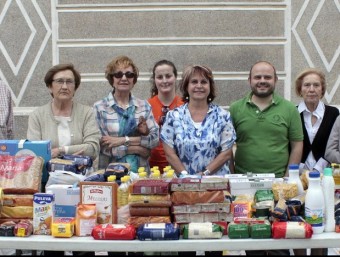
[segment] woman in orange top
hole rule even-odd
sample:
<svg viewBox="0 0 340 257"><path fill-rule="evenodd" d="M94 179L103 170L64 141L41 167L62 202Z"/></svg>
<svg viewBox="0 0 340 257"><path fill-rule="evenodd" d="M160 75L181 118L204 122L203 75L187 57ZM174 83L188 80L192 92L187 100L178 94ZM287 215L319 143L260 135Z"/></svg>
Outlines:
<svg viewBox="0 0 340 257"><path fill-rule="evenodd" d="M148 100L152 108L152 111L156 121L161 129L168 111L173 109L183 104L183 102L180 96L176 95L176 88L177 70L175 66L171 61L167 60L159 60L153 67L151 80L152 84L151 92L151 96ZM162 174L165 166L169 165L166 159L162 144L160 141L159 145L151 150L151 154L149 160L150 169L154 166L158 166Z"/></svg>

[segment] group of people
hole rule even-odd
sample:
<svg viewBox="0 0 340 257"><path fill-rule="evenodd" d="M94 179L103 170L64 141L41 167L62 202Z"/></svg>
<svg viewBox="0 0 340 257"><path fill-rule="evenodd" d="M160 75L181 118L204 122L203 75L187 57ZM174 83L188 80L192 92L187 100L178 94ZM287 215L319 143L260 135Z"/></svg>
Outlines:
<svg viewBox="0 0 340 257"><path fill-rule="evenodd" d="M92 156L96 169L105 169L110 162L129 162L132 172L137 172L138 167L147 167L159 166L161 172L165 166L170 165L178 176L183 174L198 175L222 175L230 173L275 173L275 177L288 177L288 165L300 163L301 169L322 171L331 162L340 163L340 125L339 110L324 103L322 99L326 91L326 78L321 70L314 68L307 68L298 75L295 82L296 94L303 99L297 106L275 93L275 89L278 78L275 67L267 61L256 62L250 69L248 80L250 92L241 99L231 103L229 111L224 109L213 102L217 92L212 70L205 65L190 65L184 68L177 87L177 68L170 60L157 61L152 69L150 98L146 100L135 97L132 91L138 80L139 71L132 59L126 56L117 56L106 67L105 76L112 89L106 97L94 103L93 107L84 105L74 100L74 96L81 83L81 76L72 64L58 64L48 70L44 80L52 98L50 102L38 108L30 114L28 123L27 140L51 140L53 158L63 154L76 154ZM13 109L10 93L4 84L0 83L1 104L0 121L0 137L13 139ZM289 255L289 250L266 251L270 254ZM258 251L246 251L247 255L257 255ZM321 252L327 255L327 249L312 249ZM303 249L298 250L303 253Z"/></svg>

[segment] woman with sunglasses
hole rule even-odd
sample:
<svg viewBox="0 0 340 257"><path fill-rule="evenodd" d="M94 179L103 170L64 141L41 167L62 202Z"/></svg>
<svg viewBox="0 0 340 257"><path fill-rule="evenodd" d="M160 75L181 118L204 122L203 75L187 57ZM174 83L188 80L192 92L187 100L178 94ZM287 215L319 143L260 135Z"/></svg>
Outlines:
<svg viewBox="0 0 340 257"><path fill-rule="evenodd" d="M161 130L161 128L165 120L166 115L168 111L173 109L183 104L183 101L180 96L176 95L176 88L177 70L175 66L171 61L167 60L161 60L156 62L152 70L151 83L152 83L151 94L151 98L147 99L151 106L153 114ZM162 174L164 169L169 164L166 159L162 144L160 141L158 146L151 150L151 154L149 160L150 167L158 166Z"/></svg>
<svg viewBox="0 0 340 257"><path fill-rule="evenodd" d="M185 104L167 113L165 122L162 127L160 138L169 164L173 167L178 176L187 173L191 175L222 175L230 173L229 166L229 162L232 158L232 149L236 136L229 112L212 103L216 95L216 90L212 72L209 67L198 65L192 65L185 68L183 72L180 87L182 94L182 98Z"/></svg>
<svg viewBox="0 0 340 257"><path fill-rule="evenodd" d="M118 56L111 61L106 67L105 76L109 83L112 87L112 91L105 97L94 104L95 115L102 135L100 142L101 146L99 162L99 168L104 169L112 162L130 163L130 171L137 173L138 167L144 167L149 170L148 158L150 154L150 150L158 145L159 139L159 128L153 116L150 104L145 100L138 99L132 95L131 91L135 85L139 74L139 70L132 60L126 56Z"/></svg>

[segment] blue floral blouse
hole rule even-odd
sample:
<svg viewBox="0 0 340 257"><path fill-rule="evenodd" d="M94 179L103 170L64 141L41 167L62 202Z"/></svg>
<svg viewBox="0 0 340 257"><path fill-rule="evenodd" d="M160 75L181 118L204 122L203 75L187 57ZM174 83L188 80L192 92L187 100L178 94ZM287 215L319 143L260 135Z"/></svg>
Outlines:
<svg viewBox="0 0 340 257"><path fill-rule="evenodd" d="M161 132L160 139L165 143L174 149L177 155L185 167L189 174L193 175L204 170L207 165L222 151L225 151L232 148L236 138L236 133L234 129L229 111L227 111L212 103L209 104L209 109L207 114L200 126L195 125L192 119L188 107L187 103L170 111L167 114L165 122L162 127ZM230 173L228 165L230 163L228 161L213 175L222 175Z"/></svg>

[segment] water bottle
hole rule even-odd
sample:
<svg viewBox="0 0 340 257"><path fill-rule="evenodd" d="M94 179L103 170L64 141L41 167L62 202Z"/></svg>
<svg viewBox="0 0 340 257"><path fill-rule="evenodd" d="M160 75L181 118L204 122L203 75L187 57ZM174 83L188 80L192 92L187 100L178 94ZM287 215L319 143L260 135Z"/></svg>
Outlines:
<svg viewBox="0 0 340 257"><path fill-rule="evenodd" d="M289 171L288 183L296 183L297 185L298 191L298 195L300 195L304 193L304 190L303 185L300 178L299 173L299 165L297 164L290 164L289 167L288 171Z"/></svg>
<svg viewBox="0 0 340 257"><path fill-rule="evenodd" d="M325 232L334 232L335 230L335 184L331 168L325 168L324 171L324 175L322 181L322 187L324 195L325 203Z"/></svg>
<svg viewBox="0 0 340 257"><path fill-rule="evenodd" d="M324 232L324 216L325 206L324 197L320 181L320 173L314 171L309 173L309 184L306 195L305 200L305 219L307 223L311 224L314 234L318 234Z"/></svg>

